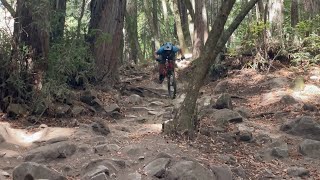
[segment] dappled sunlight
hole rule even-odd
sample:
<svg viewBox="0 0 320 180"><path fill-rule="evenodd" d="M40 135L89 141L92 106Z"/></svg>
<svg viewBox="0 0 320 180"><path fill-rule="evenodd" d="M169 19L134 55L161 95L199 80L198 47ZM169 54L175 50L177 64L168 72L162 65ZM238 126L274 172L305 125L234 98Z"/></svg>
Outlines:
<svg viewBox="0 0 320 180"><path fill-rule="evenodd" d="M272 91L267 93L261 94L261 99L260 104L261 106L265 106L278 102L283 96L288 95L292 96L294 98L298 101L307 102L313 102L318 103L317 101L319 100L320 96L320 88L317 86L310 84L306 84L304 90L300 91L294 91L290 89L276 89Z"/></svg>
<svg viewBox="0 0 320 180"><path fill-rule="evenodd" d="M33 144L31 143L42 141L46 141L54 138L63 137L68 137L72 135L75 130L74 129L66 128L54 128L49 127L43 128L39 128L38 131L32 132L28 132L27 130L23 129L17 129L11 128L9 123L5 123L1 122L0 125L0 135L4 138L6 142L18 145L25 146L29 146Z"/></svg>
<svg viewBox="0 0 320 180"><path fill-rule="evenodd" d="M311 84L306 84L304 89L301 91L293 91L291 94L295 99L299 99L305 102L313 102L317 101L320 97L320 88L318 86Z"/></svg>

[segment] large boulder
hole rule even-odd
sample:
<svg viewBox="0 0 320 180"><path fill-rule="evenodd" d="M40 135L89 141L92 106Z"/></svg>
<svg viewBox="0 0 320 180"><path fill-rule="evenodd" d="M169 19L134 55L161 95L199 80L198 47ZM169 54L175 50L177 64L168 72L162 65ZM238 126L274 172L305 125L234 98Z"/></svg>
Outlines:
<svg viewBox="0 0 320 180"><path fill-rule="evenodd" d="M26 162L14 168L13 173L13 180L17 180L36 179L41 179L60 180L67 180L67 178L63 176L56 171L50 169L43 165L38 164L34 162Z"/></svg>
<svg viewBox="0 0 320 180"><path fill-rule="evenodd" d="M173 165L167 172L165 178L167 180L175 180L179 179L188 180L216 180L217 178L212 171L204 167L200 164L196 162L192 161L182 160Z"/></svg>
<svg viewBox="0 0 320 180"><path fill-rule="evenodd" d="M287 143L281 140L279 140L270 144L266 147L264 147L261 151L260 150L256 156L258 159L263 160L269 161L276 158L286 158L289 156L288 147Z"/></svg>
<svg viewBox="0 0 320 180"><path fill-rule="evenodd" d="M281 130L286 132L286 133L294 135L303 137L309 139L317 140L320 141L320 124L316 123L313 118L308 116L303 116L298 118L297 119L285 124L281 126Z"/></svg>
<svg viewBox="0 0 320 180"><path fill-rule="evenodd" d="M74 154L77 148L76 145L73 144L66 141L62 141L64 142L59 142L39 147L28 152L25 157L25 161L42 162L50 161L61 158L66 158Z"/></svg>

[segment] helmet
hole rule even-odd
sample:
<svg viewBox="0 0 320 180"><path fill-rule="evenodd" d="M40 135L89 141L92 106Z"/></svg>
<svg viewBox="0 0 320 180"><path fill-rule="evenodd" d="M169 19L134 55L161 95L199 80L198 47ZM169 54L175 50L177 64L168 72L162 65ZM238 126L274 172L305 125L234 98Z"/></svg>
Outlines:
<svg viewBox="0 0 320 180"><path fill-rule="evenodd" d="M164 48L164 50L170 50L168 51L172 50L172 46L174 46L169 42L165 42L167 43L163 44Z"/></svg>

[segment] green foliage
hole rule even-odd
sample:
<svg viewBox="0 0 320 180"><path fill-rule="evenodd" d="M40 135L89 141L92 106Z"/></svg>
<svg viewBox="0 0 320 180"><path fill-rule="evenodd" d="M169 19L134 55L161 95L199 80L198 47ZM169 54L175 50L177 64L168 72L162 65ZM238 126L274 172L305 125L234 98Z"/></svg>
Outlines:
<svg viewBox="0 0 320 180"><path fill-rule="evenodd" d="M64 85L66 83L74 87L79 86L84 86L88 85L88 80L93 78L93 59L90 54L89 50L89 46L80 40L72 39L74 40L67 40L56 43L50 48L48 69L47 74L47 80L54 80L58 84Z"/></svg>

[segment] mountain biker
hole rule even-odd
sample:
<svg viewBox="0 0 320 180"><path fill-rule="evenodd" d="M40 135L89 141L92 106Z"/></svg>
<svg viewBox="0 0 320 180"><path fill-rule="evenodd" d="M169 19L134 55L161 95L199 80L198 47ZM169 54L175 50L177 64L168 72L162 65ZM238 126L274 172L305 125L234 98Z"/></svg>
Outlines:
<svg viewBox="0 0 320 180"><path fill-rule="evenodd" d="M163 44L158 50L154 52L154 55L156 59L159 63L159 83L161 84L163 81L165 77L164 76L163 71L165 67L165 65L166 59L171 60L175 60L176 54L177 53L179 52L181 55L181 59L185 59L182 49L181 49L178 47L169 42L167 42Z"/></svg>

